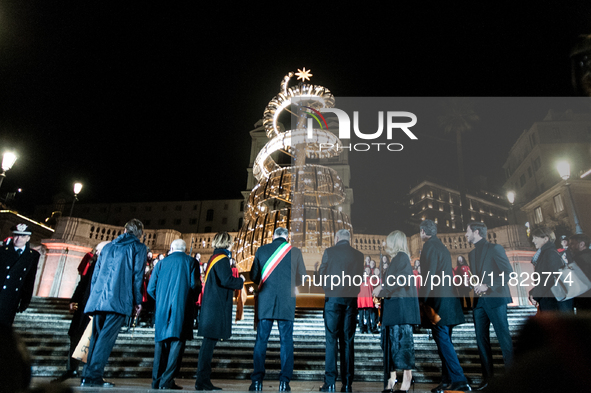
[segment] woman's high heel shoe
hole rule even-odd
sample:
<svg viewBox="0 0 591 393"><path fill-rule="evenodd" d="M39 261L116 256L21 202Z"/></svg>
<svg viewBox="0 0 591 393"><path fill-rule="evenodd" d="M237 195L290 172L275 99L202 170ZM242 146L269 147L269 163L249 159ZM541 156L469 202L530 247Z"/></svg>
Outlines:
<svg viewBox="0 0 591 393"><path fill-rule="evenodd" d="M408 393L408 391L410 390L411 386L414 393L414 388L415 382L414 377L413 379L412 377L410 386L408 390L396 390L392 393Z"/></svg>
<svg viewBox="0 0 591 393"><path fill-rule="evenodd" d="M391 393L395 391L395 388L397 381L398 380L390 378L388 381L387 388L382 391L382 393Z"/></svg>

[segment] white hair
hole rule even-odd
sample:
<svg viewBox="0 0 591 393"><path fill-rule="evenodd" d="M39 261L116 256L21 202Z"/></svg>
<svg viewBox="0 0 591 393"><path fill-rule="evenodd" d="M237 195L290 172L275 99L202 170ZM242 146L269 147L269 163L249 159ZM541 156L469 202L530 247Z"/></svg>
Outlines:
<svg viewBox="0 0 591 393"><path fill-rule="evenodd" d="M283 237L281 238L287 239L288 235L288 231L286 228L282 227L277 227L274 232L274 238L279 237Z"/></svg>
<svg viewBox="0 0 591 393"><path fill-rule="evenodd" d="M339 240L337 241L345 240L350 241L351 237L350 231L346 229L342 229L338 231L337 231L335 235L335 237Z"/></svg>
<svg viewBox="0 0 591 393"><path fill-rule="evenodd" d="M180 251L184 252L186 249L186 243L184 240L180 239L176 239L171 243L170 250L173 251Z"/></svg>

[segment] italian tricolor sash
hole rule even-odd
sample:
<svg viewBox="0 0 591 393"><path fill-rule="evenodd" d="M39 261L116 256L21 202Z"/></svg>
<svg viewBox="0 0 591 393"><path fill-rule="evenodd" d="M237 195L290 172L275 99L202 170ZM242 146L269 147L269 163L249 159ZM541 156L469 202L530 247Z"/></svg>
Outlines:
<svg viewBox="0 0 591 393"><path fill-rule="evenodd" d="M208 264L203 284L203 288L205 288L205 285L207 281L209 273L214 265L219 261L222 259L227 258L227 254L218 254L213 256L212 257L211 262Z"/></svg>
<svg viewBox="0 0 591 393"><path fill-rule="evenodd" d="M291 249L291 245L287 242L284 242L278 247L272 255L267 261L263 267L262 272L262 277L259 286L260 288L266 280L278 265Z"/></svg>

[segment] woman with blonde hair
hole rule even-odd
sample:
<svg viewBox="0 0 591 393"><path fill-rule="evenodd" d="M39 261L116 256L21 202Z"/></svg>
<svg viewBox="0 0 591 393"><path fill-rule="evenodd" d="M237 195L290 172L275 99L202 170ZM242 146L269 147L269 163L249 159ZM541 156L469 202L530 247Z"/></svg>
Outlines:
<svg viewBox="0 0 591 393"><path fill-rule="evenodd" d="M199 353L197 375L195 386L196 390L222 390L213 385L210 379L211 371L211 364L214 348L218 341L230 338L231 334L233 298L234 290L242 289L245 276L233 277L231 267L231 256L232 238L226 231L215 235L212 244L214 251L208 263L203 284L201 310L198 331L198 335L203 337Z"/></svg>
<svg viewBox="0 0 591 393"><path fill-rule="evenodd" d="M414 382L411 371L415 366L415 358L413 332L412 325L420 325L420 316L418 299L413 272L410 261L406 234L397 230L389 234L386 240L386 252L391 256L391 261L384 277L383 285L374 291L374 295L384 297L384 304L382 320L382 348L384 352L384 381L385 391L393 391L396 384L396 370L403 370L403 379L399 391L408 391Z"/></svg>

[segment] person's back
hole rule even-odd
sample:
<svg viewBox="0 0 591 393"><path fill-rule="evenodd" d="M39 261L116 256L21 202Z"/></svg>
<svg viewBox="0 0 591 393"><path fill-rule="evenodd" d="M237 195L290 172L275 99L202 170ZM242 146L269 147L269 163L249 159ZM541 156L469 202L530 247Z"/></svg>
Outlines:
<svg viewBox="0 0 591 393"><path fill-rule="evenodd" d="M126 315L131 315L134 305L141 304L142 300L141 290L143 279L145 261L147 253L147 247L140 242L138 238L129 233L124 233L110 243L105 246L96 264L91 285L91 293L84 312L91 314L98 311L111 312Z"/></svg>

